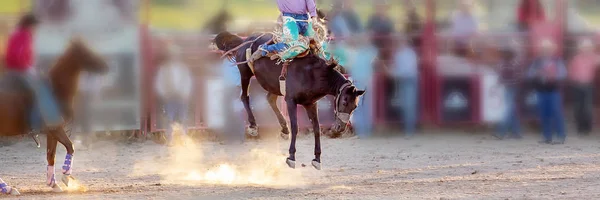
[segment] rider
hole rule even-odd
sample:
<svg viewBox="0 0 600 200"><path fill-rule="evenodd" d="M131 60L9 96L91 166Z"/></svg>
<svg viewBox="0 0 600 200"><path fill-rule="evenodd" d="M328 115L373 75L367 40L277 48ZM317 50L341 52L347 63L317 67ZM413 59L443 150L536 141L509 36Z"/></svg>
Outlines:
<svg viewBox="0 0 600 200"><path fill-rule="evenodd" d="M277 0L277 4L282 16L282 42L280 43L269 45L262 45L252 56L251 60L253 61L265 56L268 52L278 53L282 61L287 61L304 52L309 48L309 38L312 38L315 34L313 27L313 23L317 21L317 12L315 0ZM307 37L302 39L300 35Z"/></svg>
<svg viewBox="0 0 600 200"><path fill-rule="evenodd" d="M46 127L53 128L61 126L63 121L50 89L43 81L39 79L34 68L32 66L34 63L33 37L39 21L33 14L25 14L20 20L15 31L11 34L6 47L5 61L7 73L25 83L34 94L35 99L34 108L30 114L30 123L32 129L38 129L42 128L42 123L45 122Z"/></svg>

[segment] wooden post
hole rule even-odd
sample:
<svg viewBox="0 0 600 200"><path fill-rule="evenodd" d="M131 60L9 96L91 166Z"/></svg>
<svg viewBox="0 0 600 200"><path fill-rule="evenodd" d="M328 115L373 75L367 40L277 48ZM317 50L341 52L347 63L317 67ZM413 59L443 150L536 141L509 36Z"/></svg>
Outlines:
<svg viewBox="0 0 600 200"><path fill-rule="evenodd" d="M140 48L141 64L140 68L142 76L140 79L142 93L140 102L142 105L140 128L144 135L148 133L148 131L154 131L156 120L154 106L154 93L152 89L152 83L154 75L154 69L152 61L152 40L149 32L150 16L150 0L143 0L142 2L143 16L139 20L140 34Z"/></svg>

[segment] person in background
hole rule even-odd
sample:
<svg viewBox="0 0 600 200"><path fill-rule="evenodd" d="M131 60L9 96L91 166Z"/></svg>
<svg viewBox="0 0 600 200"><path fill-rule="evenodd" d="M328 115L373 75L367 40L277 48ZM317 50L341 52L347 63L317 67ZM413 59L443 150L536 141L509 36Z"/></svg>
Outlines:
<svg viewBox="0 0 600 200"><path fill-rule="evenodd" d="M344 14L345 10L345 6L346 0L336 0L334 3L334 7L331 13L330 20L328 26L332 36L336 38L336 39L330 41L328 45L324 45L324 47L329 48L327 52L330 52L334 57L338 64L342 66L346 66L348 58L347 57L347 41L351 39L351 37L354 33L350 29L349 22Z"/></svg>
<svg viewBox="0 0 600 200"><path fill-rule="evenodd" d="M574 112L578 134L583 135L589 135L592 129L593 93L594 88L593 86L593 82L595 78L597 68L600 60L595 52L595 44L588 38L581 40L578 46L578 52L569 65L569 78L573 89L575 101L574 108Z"/></svg>
<svg viewBox="0 0 600 200"><path fill-rule="evenodd" d="M336 17L342 18L349 33L350 34L357 34L362 32L362 26L359 19L358 15L354 9L353 2L352 0L335 0L333 6L330 16L332 16L327 18L331 21L328 23L334 23ZM334 34L340 31L336 31L336 27L330 27L330 29Z"/></svg>
<svg viewBox="0 0 600 200"><path fill-rule="evenodd" d="M188 105L193 86L193 82L190 70L180 59L180 51L177 46L169 42L168 47L168 55L167 59L159 68L155 82L155 87L157 92L165 107L169 123L166 134L169 147L173 145L173 126L178 123L181 127L183 136L187 134L187 117Z"/></svg>
<svg viewBox="0 0 600 200"><path fill-rule="evenodd" d="M241 76L235 60L226 58L220 64L221 73L224 78L223 90L222 94L224 95L224 103L222 104L225 117L227 123L226 124L222 131L226 141L231 142L243 141L245 139L244 130L244 111L242 103L240 100L240 95L242 90L241 83Z"/></svg>
<svg viewBox="0 0 600 200"><path fill-rule="evenodd" d="M518 88L523 75L522 67L519 58L513 48L505 45L500 51L501 60L496 69L499 75L499 84L503 85L505 89L504 100L506 107L503 119L500 123L498 133L493 135L499 139L504 139L510 131L509 137L517 139L523 139L520 130L520 124L518 115L517 96L519 92ZM496 90L499 86L493 88L493 90Z"/></svg>
<svg viewBox="0 0 600 200"><path fill-rule="evenodd" d="M333 6L332 11L331 11L329 16L328 17L330 21L328 23L328 28L332 35L337 38L342 39L347 39L351 35L351 31L349 26L349 22L347 20L345 14L344 16L345 9L344 5L345 7L346 0L335 0Z"/></svg>
<svg viewBox="0 0 600 200"><path fill-rule="evenodd" d="M350 66L349 64L348 69L355 85L359 88L364 88L367 90L374 89L373 76L374 76L373 63L377 55L377 50L369 41L369 37L363 34L356 37L356 55L351 57ZM372 135L373 127L373 113L374 109L373 98L374 92L367 92L363 97L353 115L353 123L356 133L359 138L366 138Z"/></svg>
<svg viewBox="0 0 600 200"><path fill-rule="evenodd" d="M478 22L473 12L473 4L471 0L461 0L457 11L454 12L452 17L451 24L451 28L450 32L452 37L454 38L455 52L458 56L465 57L467 54L472 37L476 35L478 31Z"/></svg>
<svg viewBox="0 0 600 200"><path fill-rule="evenodd" d="M389 74L395 79L400 81L397 82L399 86L396 92L399 93L402 98L402 105L404 124L405 137L411 137L415 134L418 114L418 75L419 77L418 68L418 57L416 53L408 43L406 37L399 37L396 42L397 46L394 58L394 65L392 69L390 69Z"/></svg>
<svg viewBox="0 0 600 200"><path fill-rule="evenodd" d="M420 35L422 27L422 23L421 18L418 13L415 5L413 0L405 0L404 2L405 7L404 5L406 15L405 26L405 33L410 40L411 44L415 47L418 48L420 45Z"/></svg>
<svg viewBox="0 0 600 200"><path fill-rule="evenodd" d="M44 125L48 128L54 128L61 127L64 121L55 98L52 93L48 83L42 80L34 67L34 36L38 23L38 19L32 14L25 14L20 20L15 31L11 35L7 43L5 58L6 69L9 76L19 79L29 89L34 93L34 107L29 115L30 119L30 128L37 130L42 129Z"/></svg>
<svg viewBox="0 0 600 200"><path fill-rule="evenodd" d="M522 0L518 8L517 13L518 28L522 31L528 31L531 25L539 22L543 22L545 19L545 15L544 8L539 0Z"/></svg>
<svg viewBox="0 0 600 200"><path fill-rule="evenodd" d="M382 0L375 4L375 12L368 21L367 26L367 30L371 36L371 40L373 44L378 50L379 58L385 60L389 60L392 58L387 58L387 52L391 52L393 48L390 44L392 39L392 35L395 33L395 29L394 24L388 13L389 4L386 1Z"/></svg>
<svg viewBox="0 0 600 200"><path fill-rule="evenodd" d="M535 87L538 101L538 109L540 120L542 126L543 140L539 142L542 144L564 144L566 138L565 127L562 104L562 98L560 92L560 86L567 76L567 71L564 62L561 58L556 56L556 46L550 39L544 39L540 44L540 55L532 63L527 72L527 77L531 79ZM556 137L553 139L553 132L556 132Z"/></svg>
<svg viewBox="0 0 600 200"><path fill-rule="evenodd" d="M202 31L207 34L217 34L227 30L227 24L231 21L232 17L224 5L219 12L209 20L203 28Z"/></svg>

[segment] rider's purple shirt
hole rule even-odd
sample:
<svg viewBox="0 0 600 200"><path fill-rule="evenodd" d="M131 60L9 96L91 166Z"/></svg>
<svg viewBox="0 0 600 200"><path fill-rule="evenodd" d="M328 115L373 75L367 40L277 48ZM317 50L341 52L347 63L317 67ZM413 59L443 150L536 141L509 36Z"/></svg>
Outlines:
<svg viewBox="0 0 600 200"><path fill-rule="evenodd" d="M308 13L312 16L316 17L317 16L315 0L277 0L278 7L280 11L280 12L285 13L300 14L304 14Z"/></svg>

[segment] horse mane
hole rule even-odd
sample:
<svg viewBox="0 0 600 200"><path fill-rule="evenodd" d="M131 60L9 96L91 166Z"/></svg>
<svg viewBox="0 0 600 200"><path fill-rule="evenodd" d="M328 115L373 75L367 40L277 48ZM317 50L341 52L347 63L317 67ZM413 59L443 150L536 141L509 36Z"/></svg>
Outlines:
<svg viewBox="0 0 600 200"><path fill-rule="evenodd" d="M226 51L228 51L238 46L244 42L242 38L238 36L225 31L220 33L215 37L213 41L219 50Z"/></svg>

